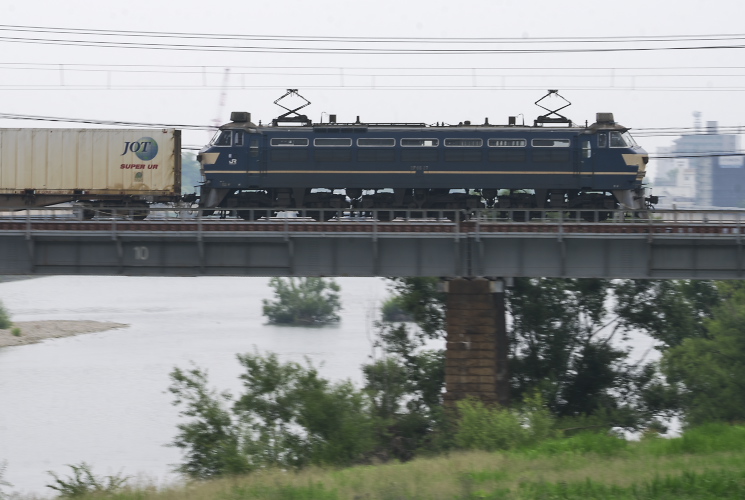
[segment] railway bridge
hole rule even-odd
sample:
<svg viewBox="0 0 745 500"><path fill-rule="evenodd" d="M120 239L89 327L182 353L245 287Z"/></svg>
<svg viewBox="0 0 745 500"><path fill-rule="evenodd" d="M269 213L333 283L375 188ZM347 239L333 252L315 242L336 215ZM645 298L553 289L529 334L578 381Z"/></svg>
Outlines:
<svg viewBox="0 0 745 500"><path fill-rule="evenodd" d="M745 211L657 211L644 218L629 218L623 212L609 213L585 212L572 214L513 211L479 211L463 220L458 213L397 212L392 214L318 213L293 213L267 218L265 210L242 209L245 220L203 216L188 209L154 209L148 221L131 221L125 213L107 213L88 221L72 207L0 212L0 275L75 275L188 276L217 275L250 276L442 276L447 294L447 332L446 401L469 395L508 404L507 341L505 324L504 291L512 277L679 279L743 279L743 233L745 229Z"/></svg>

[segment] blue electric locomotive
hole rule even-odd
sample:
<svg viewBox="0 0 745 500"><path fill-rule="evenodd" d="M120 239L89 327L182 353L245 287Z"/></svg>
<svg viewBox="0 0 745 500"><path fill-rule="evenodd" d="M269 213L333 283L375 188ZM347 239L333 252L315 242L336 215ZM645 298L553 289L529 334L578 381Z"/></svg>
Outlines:
<svg viewBox="0 0 745 500"><path fill-rule="evenodd" d="M596 122L588 126L577 126L554 110L539 117L532 126L518 125L512 116L507 125L461 123L456 125L396 123L336 123L332 114L329 123L313 123L296 108L263 126L252 123L249 112L232 112L230 123L222 126L210 144L201 150L198 156L204 175L200 204L209 211L260 207L272 210L311 209L466 210L488 207L508 209L565 210L607 210L621 208L636 211L645 209L653 199L645 196L642 183L649 155L632 139L627 128L615 122L611 113L598 113Z"/></svg>

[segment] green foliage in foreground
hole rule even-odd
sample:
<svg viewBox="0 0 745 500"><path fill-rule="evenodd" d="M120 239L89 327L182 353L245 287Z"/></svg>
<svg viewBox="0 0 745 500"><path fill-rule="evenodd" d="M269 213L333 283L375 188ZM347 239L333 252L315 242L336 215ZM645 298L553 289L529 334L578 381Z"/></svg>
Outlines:
<svg viewBox="0 0 745 500"><path fill-rule="evenodd" d="M306 326L320 325L337 322L341 319L337 313L341 308L339 296L340 287L334 280L315 277L303 278L275 278L270 279L269 286L274 289L275 301L263 300L263 315L267 317L270 324Z"/></svg>
<svg viewBox="0 0 745 500"><path fill-rule="evenodd" d="M188 498L192 500L345 500L349 499L382 500L402 499L411 500L581 500L638 500L709 499L725 500L745 498L745 427L713 424L689 430L682 437L671 439L647 437L638 442L627 442L604 433L583 433L566 438L552 437L522 448L506 452L453 452L435 457L421 458L409 462L345 468L311 468L300 471L268 468L257 474L210 481L194 482L183 488L122 490L109 497L121 500L170 500L174 498ZM101 498L91 495L82 498Z"/></svg>
<svg viewBox="0 0 745 500"><path fill-rule="evenodd" d="M208 387L207 373L197 367L190 370L175 369L171 374L172 384L168 390L175 396L174 404L181 407L180 414L190 420L178 425L179 432L172 444L184 452L184 460L177 470L189 477L199 479L245 474L269 467L278 467L295 469L315 465L347 466L357 462L375 447L373 420L365 395L354 388L350 382L332 383L318 376L317 370L309 363L305 366L293 362L281 363L274 353L264 357L254 354L237 355L244 370L240 377L243 383L243 392L236 397L226 392L219 393Z"/></svg>
<svg viewBox="0 0 745 500"><path fill-rule="evenodd" d="M7 329L11 328L12 324L9 314L0 300L0 329Z"/></svg>
<svg viewBox="0 0 745 500"><path fill-rule="evenodd" d="M68 465L72 470L72 475L66 478L62 478L57 474L51 471L47 472L55 479L54 483L46 486L59 492L59 498L78 498L86 496L90 494L97 496L109 496L122 489L130 477L123 477L119 474L114 476L98 477L93 474L90 465L83 462L78 465Z"/></svg>
<svg viewBox="0 0 745 500"><path fill-rule="evenodd" d="M554 422L552 417L538 396L529 399L516 409L495 407L488 407L479 401L471 399L457 402L458 418L455 442L461 449L492 451L507 450L533 445L545 440L555 434L553 430Z"/></svg>

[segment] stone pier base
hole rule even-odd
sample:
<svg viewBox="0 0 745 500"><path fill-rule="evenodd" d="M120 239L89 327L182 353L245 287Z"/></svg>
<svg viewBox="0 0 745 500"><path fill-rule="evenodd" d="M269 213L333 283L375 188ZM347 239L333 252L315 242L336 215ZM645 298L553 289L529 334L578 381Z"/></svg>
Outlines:
<svg viewBox="0 0 745 500"><path fill-rule="evenodd" d="M446 405L451 405L456 401L472 396L488 404L495 403L505 406L509 404L509 383L507 357L508 343L505 320L504 283L501 279L496 281L480 278L473 279L456 279L445 282L445 289L447 293L446 310L447 337L445 378L446 392L444 396Z"/></svg>

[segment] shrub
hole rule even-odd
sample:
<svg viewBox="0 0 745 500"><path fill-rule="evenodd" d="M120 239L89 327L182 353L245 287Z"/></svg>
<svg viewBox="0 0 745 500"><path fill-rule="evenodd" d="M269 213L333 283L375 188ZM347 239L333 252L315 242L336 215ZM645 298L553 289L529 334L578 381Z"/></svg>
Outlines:
<svg viewBox="0 0 745 500"><path fill-rule="evenodd" d="M19 337L22 335L21 329L18 327L13 327L11 330L11 334L14 336Z"/></svg>
<svg viewBox="0 0 745 500"><path fill-rule="evenodd" d="M206 372L197 368L186 371L177 368L171 374L172 384L168 390L175 396L174 405L181 406L180 415L191 419L178 425L179 432L172 444L184 452L184 462L175 470L195 479L205 479L220 476L244 474L265 467L300 468L311 465L346 466L364 460L376 447L375 421L371 414L369 400L364 393L355 389L350 382L333 383L320 377L313 365L304 366L293 362L281 363L274 353L264 357L257 354L244 354L237 357L245 371L241 376L244 392L236 397L224 392L220 394L209 388Z"/></svg>
<svg viewBox="0 0 745 500"><path fill-rule="evenodd" d="M2 302L0 300L0 329L7 329L11 327L12 323L9 315Z"/></svg>
<svg viewBox="0 0 745 500"><path fill-rule="evenodd" d="M458 427L455 438L456 446L467 449L478 449L487 451L508 450L535 443L550 437L553 433L553 420L537 396L526 401L519 409L502 408L498 406L487 406L480 401L470 398L456 403L459 416Z"/></svg>
<svg viewBox="0 0 745 500"><path fill-rule="evenodd" d="M539 444L535 449L531 450L535 455L555 455L567 453L570 454L578 454L593 453L602 456L615 456L627 449L629 443L624 439L615 435L602 432L594 432L586 431L567 438L556 439L552 439Z"/></svg>
<svg viewBox="0 0 745 500"><path fill-rule="evenodd" d="M59 492L61 498L72 498L81 497L89 494L108 495L114 493L122 488L130 477L123 477L119 474L102 478L97 477L92 473L90 465L83 462L78 465L67 465L72 469L73 474L67 478L63 479L59 477L56 473L49 471L47 472L55 479L55 483L46 486Z"/></svg>
<svg viewBox="0 0 745 500"><path fill-rule="evenodd" d="M382 305L381 308L382 321L387 322L414 322L413 316L404 309L405 305L404 300L401 296L396 295L385 300Z"/></svg>
<svg viewBox="0 0 745 500"><path fill-rule="evenodd" d="M682 436L675 438L650 440L644 443L646 451L657 456L685 454L708 453L730 451L739 451L745 448L745 427L720 423L711 423L687 430Z"/></svg>
<svg viewBox="0 0 745 500"><path fill-rule="evenodd" d="M5 472L7 468L7 461L0 461L0 500L3 500L11 498L5 494L2 490L3 487L12 487L12 484L4 480Z"/></svg>
<svg viewBox="0 0 745 500"><path fill-rule="evenodd" d="M316 277L304 278L292 278L284 279L275 277L270 280L269 285L274 289L275 301L263 300L263 315L267 317L270 324L297 325L312 326L338 322L340 318L337 313L341 308L339 297L340 286L334 281Z"/></svg>

